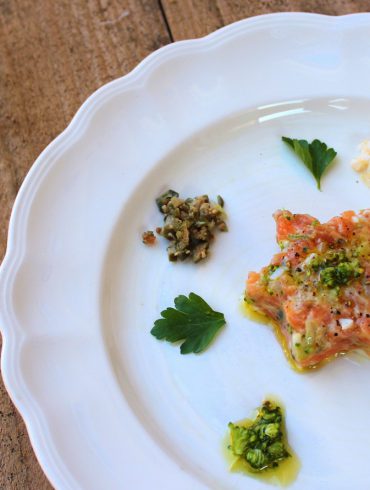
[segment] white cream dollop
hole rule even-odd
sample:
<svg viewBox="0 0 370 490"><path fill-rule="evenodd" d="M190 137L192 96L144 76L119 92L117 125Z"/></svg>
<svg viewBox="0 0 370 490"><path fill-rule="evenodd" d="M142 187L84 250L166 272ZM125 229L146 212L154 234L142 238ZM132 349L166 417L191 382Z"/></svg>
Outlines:
<svg viewBox="0 0 370 490"><path fill-rule="evenodd" d="M360 174L362 179L366 185L370 187L370 139L365 139L359 146L360 153L357 157L352 160L351 165L354 170Z"/></svg>

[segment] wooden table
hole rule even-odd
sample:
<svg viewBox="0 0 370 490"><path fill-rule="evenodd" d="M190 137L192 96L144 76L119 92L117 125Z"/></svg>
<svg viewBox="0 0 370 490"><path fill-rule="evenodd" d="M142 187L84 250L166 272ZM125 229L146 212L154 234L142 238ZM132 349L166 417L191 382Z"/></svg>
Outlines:
<svg viewBox="0 0 370 490"><path fill-rule="evenodd" d="M37 156L66 126L82 102L101 85L125 74L147 55L158 48L173 41L202 36L227 24L252 15L282 11L298 11L315 12L334 15L370 11L370 0L124 0L0 0L0 260L5 254L9 216L17 192L27 172ZM24 424L1 383L0 388L0 452L0 489L42 490L52 488L39 466L31 447Z"/></svg>

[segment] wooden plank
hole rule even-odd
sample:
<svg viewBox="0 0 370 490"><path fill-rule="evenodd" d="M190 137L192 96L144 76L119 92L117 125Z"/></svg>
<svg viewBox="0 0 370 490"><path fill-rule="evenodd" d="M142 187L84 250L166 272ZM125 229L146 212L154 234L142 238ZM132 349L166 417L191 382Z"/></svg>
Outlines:
<svg viewBox="0 0 370 490"><path fill-rule="evenodd" d="M128 72L146 55L171 41L157 0L57 0L0 0L0 260L5 252L8 221L15 196L26 173L41 150L59 133L63 130L83 101L101 85ZM0 389L0 489L33 489L42 490L51 488L35 459L24 424L14 407L1 382Z"/></svg>
<svg viewBox="0 0 370 490"><path fill-rule="evenodd" d="M330 1L320 0L204 0L162 0L163 9L171 30L172 36L175 41L185 39L203 36L223 26L238 20L251 16L269 13L291 11L313 12L331 15L339 15L358 12L365 12L370 11L370 0L334 0Z"/></svg>

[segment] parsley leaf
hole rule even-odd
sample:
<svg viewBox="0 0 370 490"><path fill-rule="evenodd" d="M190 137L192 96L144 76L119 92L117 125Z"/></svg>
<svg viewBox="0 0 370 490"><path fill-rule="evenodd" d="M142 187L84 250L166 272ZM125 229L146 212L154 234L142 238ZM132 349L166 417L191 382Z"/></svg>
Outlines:
<svg viewBox="0 0 370 490"><path fill-rule="evenodd" d="M215 311L199 296L194 293L190 293L188 297L181 295L174 299L175 308L168 308L160 313L163 318L156 320L150 334L161 340L164 339L172 343L184 340L180 348L181 354L195 353L199 353L205 350L211 342L220 328L224 326L226 322L223 314Z"/></svg>
<svg viewBox="0 0 370 490"><path fill-rule="evenodd" d="M323 174L326 169L334 159L337 153L333 148L328 148L326 144L316 139L309 143L305 140L291 139L286 137L282 137L282 140L290 146L311 172L316 180L318 189L321 190L320 181Z"/></svg>

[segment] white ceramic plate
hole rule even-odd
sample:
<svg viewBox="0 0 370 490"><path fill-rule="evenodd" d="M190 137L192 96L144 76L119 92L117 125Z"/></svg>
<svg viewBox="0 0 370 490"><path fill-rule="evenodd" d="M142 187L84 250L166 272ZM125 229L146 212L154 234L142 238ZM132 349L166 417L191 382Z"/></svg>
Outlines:
<svg viewBox="0 0 370 490"><path fill-rule="evenodd" d="M4 342L2 361L3 377L12 398L26 422L34 449L46 474L57 489L221 489L264 488L266 484L229 472L221 449L228 422L249 416L266 394L277 394L286 404L289 439L303 466L292 489L368 489L370 433L366 417L370 400L368 385L370 364L347 356L318 371L302 375L292 371L269 328L253 323L241 315L239 304L247 273L266 264L277 249L272 211L282 208L311 213L323 221L344 210L369 207L369 192L348 166L359 142L370 135L370 15L360 15L335 18L303 14L280 14L249 19L227 27L203 39L181 42L161 49L142 62L132 73L98 90L81 108L68 128L40 156L27 177L18 196L11 219L8 250L1 271L1 325ZM185 196L222 194L229 217L230 233L218 236L210 260L197 265L167 262L164 241L150 249L141 244L141 232L160 224L161 218L154 204L155 197L170 186ZM157 341L148 333L161 310L171 305L176 294L198 292L213 308L226 314L227 326L210 349L201 355L180 356L178 347ZM281 135L326 141L338 151L338 161L322 180L323 192L317 192L313 178L280 141Z"/></svg>

